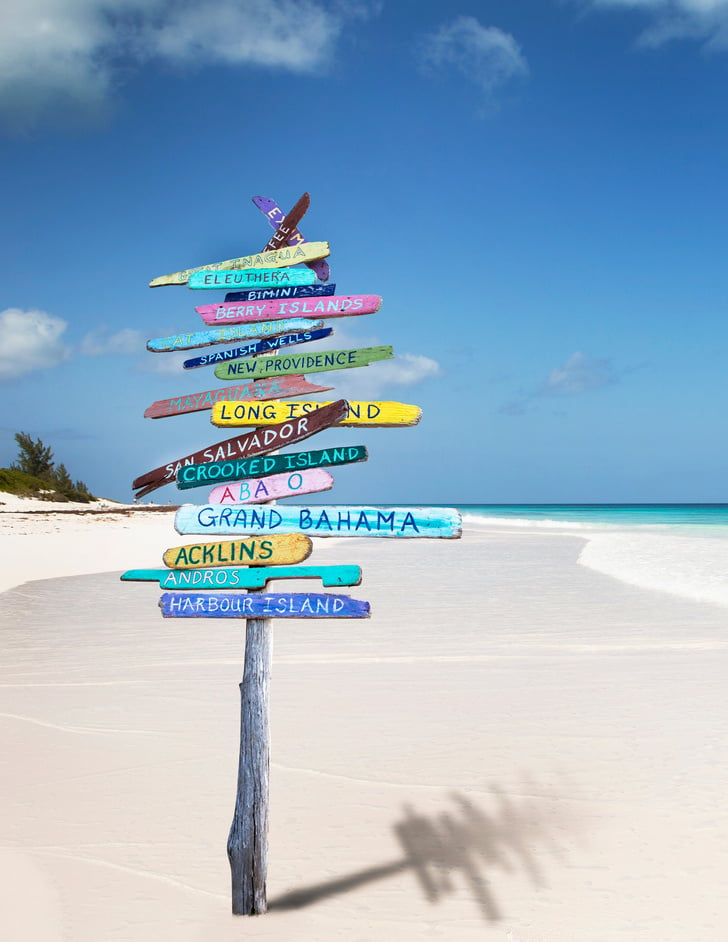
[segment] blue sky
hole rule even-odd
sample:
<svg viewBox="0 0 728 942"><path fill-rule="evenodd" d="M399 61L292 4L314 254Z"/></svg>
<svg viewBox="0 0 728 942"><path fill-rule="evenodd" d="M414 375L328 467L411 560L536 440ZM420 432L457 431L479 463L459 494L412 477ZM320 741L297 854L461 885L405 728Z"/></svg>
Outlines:
<svg viewBox="0 0 728 942"><path fill-rule="evenodd" d="M249 198L271 195L286 209L306 190L313 202L300 228L309 240L330 240L333 277L341 294L380 293L385 302L377 315L333 321L332 348L392 343L397 361L328 375L338 394L418 403L425 415L416 429L330 432L315 438L315 448L342 442L369 446L368 463L338 470L331 499L340 502L473 502L728 501L728 445L723 431L728 351L728 288L725 265L728 164L728 0L502 0L478 3L401 0L208 0L5 0L0 11L0 175L3 239L0 309L0 466L14 460L16 430L39 436L94 493L128 501L133 477L226 436L204 413L152 421L142 411L154 400L222 385L207 370L184 374L175 355L146 353L146 339L203 327L193 308L223 294L146 286L153 276L259 249L271 232ZM157 499L177 502L180 493L167 486Z"/></svg>

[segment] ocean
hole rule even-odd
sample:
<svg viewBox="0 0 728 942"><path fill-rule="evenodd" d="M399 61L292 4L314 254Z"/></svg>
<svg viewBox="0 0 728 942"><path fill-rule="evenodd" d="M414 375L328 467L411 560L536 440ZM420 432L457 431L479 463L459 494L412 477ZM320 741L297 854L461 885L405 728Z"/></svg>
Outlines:
<svg viewBox="0 0 728 942"><path fill-rule="evenodd" d="M581 565L630 584L695 600L728 607L728 504L572 504L462 505L458 508L463 514L464 528L507 529L537 528L541 531L575 535L585 541L578 558Z"/></svg>

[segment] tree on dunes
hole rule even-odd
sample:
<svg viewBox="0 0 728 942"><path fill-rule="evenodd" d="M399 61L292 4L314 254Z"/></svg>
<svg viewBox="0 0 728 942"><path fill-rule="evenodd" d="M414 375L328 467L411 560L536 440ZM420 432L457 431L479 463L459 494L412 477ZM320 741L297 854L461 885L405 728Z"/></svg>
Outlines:
<svg viewBox="0 0 728 942"><path fill-rule="evenodd" d="M26 432L19 432L14 435L19 451L17 460L11 465L11 469L29 475L47 485L47 491L38 496L62 498L71 501L88 502L94 499L85 483L79 479L74 482L65 464L55 465L52 449L44 444L40 438L34 439Z"/></svg>

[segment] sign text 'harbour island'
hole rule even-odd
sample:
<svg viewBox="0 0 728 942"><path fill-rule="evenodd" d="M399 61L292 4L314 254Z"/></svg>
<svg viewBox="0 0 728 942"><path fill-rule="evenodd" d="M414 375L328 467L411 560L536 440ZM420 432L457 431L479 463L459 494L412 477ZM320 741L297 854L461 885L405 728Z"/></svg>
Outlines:
<svg viewBox="0 0 728 942"><path fill-rule="evenodd" d="M301 375L294 374L286 376L276 377L187 394L174 398L153 402L144 412L145 417L158 418L187 413L208 410L218 401L261 401L282 398L289 396L306 395L329 391L334 387L316 385L309 382Z"/></svg>
<svg viewBox="0 0 728 942"><path fill-rule="evenodd" d="M311 413L328 404L327 402L309 401L288 401L263 404L229 401L216 403L212 408L211 421L213 425L220 427L264 426L297 416ZM371 427L402 427L417 425L421 418L422 411L418 406L392 401L364 401L348 400L349 410L347 416L336 426Z"/></svg>
<svg viewBox="0 0 728 942"><path fill-rule="evenodd" d="M150 569L128 570L120 578L125 581L157 581L162 588L189 589L262 589L271 579L320 579L323 587L360 585L362 576L361 567L357 565L289 566L276 565L270 568L260 566L190 569Z"/></svg>
<svg viewBox="0 0 728 942"><path fill-rule="evenodd" d="M219 618L232 617L249 619L270 618L370 618L369 602L353 599L349 596L326 593L284 593L268 594L167 592L162 594L159 604L165 617L215 617Z"/></svg>
<svg viewBox="0 0 728 942"><path fill-rule="evenodd" d="M284 347L298 345L329 337L333 334L333 328L323 328L316 330L306 330L293 333L278 335L267 339L251 341L246 346L218 351L212 351L206 354L183 361L183 369L193 369L214 364L275 351Z"/></svg>
<svg viewBox="0 0 728 942"><path fill-rule="evenodd" d="M428 538L455 539L461 536L462 517L455 509L435 507L383 507L338 505L304 506L234 506L217 504L213 505L182 505L175 514L175 527L180 534L207 534L226 535L239 533L258 534L300 532L319 537L345 536L399 538Z"/></svg>
<svg viewBox="0 0 728 942"><path fill-rule="evenodd" d="M239 459L267 454L283 446L301 441L340 421L348 412L347 400L338 400L329 406L322 408L314 413L212 444L191 454L154 469L136 478L132 484L133 488L157 488L174 480L177 470L186 465L195 465L204 462L216 462L227 459Z"/></svg>
<svg viewBox="0 0 728 942"><path fill-rule="evenodd" d="M391 345L365 348L341 350L329 350L316 353L286 354L267 357L263 356L252 359L244 359L216 365L214 375L221 380L234 380L244 378L258 378L296 373L323 372L367 366L373 362L394 358L394 352Z"/></svg>
<svg viewBox="0 0 728 942"><path fill-rule="evenodd" d="M322 258L330 254L329 242L311 242L300 246L290 247L244 256L196 267L157 277L150 281L150 287L187 284L193 275L200 275L204 277L206 273L242 271L254 269L265 270L278 269ZM315 283L316 275L310 271L313 281L303 281L298 283Z"/></svg>
<svg viewBox="0 0 728 942"><path fill-rule="evenodd" d="M270 338L286 333L321 329L325 326L322 319L293 318L272 322L266 322L231 325L208 330L187 332L149 340L146 348L151 352L173 352L225 343Z"/></svg>
<svg viewBox="0 0 728 942"><path fill-rule="evenodd" d="M366 461L368 457L367 448L363 445L335 447L320 450L288 453L251 458L209 462L180 466L176 473L177 488L186 489L213 483L236 481L246 478L256 478L277 473L314 468L331 467Z"/></svg>
<svg viewBox="0 0 728 942"><path fill-rule="evenodd" d="M299 563L308 558L312 551L312 540L300 533L293 532L244 540L197 543L168 548L163 555L163 561L170 569L192 569L197 568L237 566L242 564L260 566L289 565Z"/></svg>
<svg viewBox="0 0 728 942"><path fill-rule="evenodd" d="M381 309L382 298L378 295L345 295L323 298L309 298L305 299L224 303L197 306L195 310L202 318L205 323L211 326L281 319L295 317L306 317L314 319L347 317L373 314Z"/></svg>
<svg viewBox="0 0 728 942"><path fill-rule="evenodd" d="M192 273L189 278L188 285L189 289L211 289L236 288L243 289L257 287L266 287L312 285L316 282L316 276L312 271L295 268L290 269L260 269L205 271Z"/></svg>

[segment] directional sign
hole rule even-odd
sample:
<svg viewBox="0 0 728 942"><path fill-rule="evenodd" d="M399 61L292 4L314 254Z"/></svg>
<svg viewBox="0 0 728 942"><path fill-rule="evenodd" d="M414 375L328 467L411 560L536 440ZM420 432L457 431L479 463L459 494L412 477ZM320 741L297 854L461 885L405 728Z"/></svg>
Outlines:
<svg viewBox="0 0 728 942"><path fill-rule="evenodd" d="M263 300L288 299L336 295L336 285L332 283L270 288L264 288L226 293L224 302L234 302Z"/></svg>
<svg viewBox="0 0 728 942"><path fill-rule="evenodd" d="M304 532L311 536L328 537L354 536L361 537L416 538L459 538L461 534L461 515L457 510L438 507L304 506L269 506L255 507L220 505L188 505L180 506L175 515L175 528L182 534L250 534Z"/></svg>
<svg viewBox="0 0 728 942"><path fill-rule="evenodd" d="M380 309L382 301L381 295L353 295L351 296L335 296L324 298L284 299L269 301L228 302L197 306L195 310L207 324L215 326L227 323L237 323L273 320L297 316L316 318L345 317L375 313Z"/></svg>
<svg viewBox="0 0 728 942"><path fill-rule="evenodd" d="M285 217L282 210L274 200L264 197L254 197L252 200L259 210L264 213L272 228L277 229ZM328 263L324 260L306 263L311 269L315 271L321 281L328 281L330 275ZM289 237L287 241L289 245L298 245L307 242L297 228Z"/></svg>
<svg viewBox="0 0 728 942"><path fill-rule="evenodd" d="M238 566L244 564L259 566L289 565L301 562L311 554L312 544L311 539L299 533L291 533L242 540L205 543L196 543L169 548L164 552L163 559L165 565L172 569L194 569L212 567Z"/></svg>
<svg viewBox="0 0 728 942"><path fill-rule="evenodd" d="M313 394L332 390L332 388L309 383L302 375L292 375L244 383L185 395L174 398L153 402L144 412L144 417L157 418L211 409L217 401L240 400L249 401L278 399L290 396Z"/></svg>
<svg viewBox="0 0 728 942"><path fill-rule="evenodd" d="M321 492L333 488L334 479L331 474L322 469L307 469L302 471L292 471L255 479L245 480L219 486L213 489L208 498L210 504L224 503L229 504L255 504L305 494Z"/></svg>
<svg viewBox="0 0 728 942"><path fill-rule="evenodd" d="M176 617L251 618L369 618L370 607L368 602L357 600L345 595L321 593L285 593L269 594L227 593L181 593L169 592L162 595L159 603L164 617Z"/></svg>
<svg viewBox="0 0 728 942"><path fill-rule="evenodd" d="M267 567L255 566L240 568L212 568L185 570L163 569L149 569L129 570L120 577L122 581L157 581L162 588L183 589L251 589L262 588L272 579L299 579L320 578L324 587L360 585L361 581L361 568L356 565L324 565L322 566L281 566Z"/></svg>
<svg viewBox="0 0 728 942"><path fill-rule="evenodd" d="M285 334L270 338L250 342L244 347L240 347L214 352L187 360L183 362L183 369L191 369L269 352L282 348L322 339L332 335L333 328L324 328L324 329L300 331L292 334Z"/></svg>
<svg viewBox="0 0 728 942"><path fill-rule="evenodd" d="M139 476L132 483L133 489L151 486L160 487L174 479L178 469L183 466L232 459L240 459L253 456L264 455L281 447L301 441L341 420L347 414L348 408L347 400L338 400L329 406L321 409L312 414L219 442Z"/></svg>
<svg viewBox="0 0 728 942"><path fill-rule="evenodd" d="M323 327L323 319L313 320L305 318L294 318L265 322L252 322L236 326L232 325L210 330L189 332L147 341L147 349L153 352L171 352L208 346L221 343L269 338L285 333L319 329Z"/></svg>
<svg viewBox="0 0 728 942"><path fill-rule="evenodd" d="M302 196L280 222L277 226L276 230L271 238L261 251L265 252L276 249L288 244L288 239L297 228L298 224L307 211L310 205L310 195L305 192Z"/></svg>
<svg viewBox="0 0 728 942"><path fill-rule="evenodd" d="M180 467L176 475L178 489L187 489L205 484L237 481L247 478L257 478L280 472L335 466L366 461L369 454L364 446L359 445L313 451L297 452L256 458L188 465Z"/></svg>
<svg viewBox="0 0 728 942"><path fill-rule="evenodd" d="M345 350L328 350L315 353L306 353L238 360L216 366L214 372L216 377L223 380L250 379L285 375L295 373L328 371L367 366L372 362L394 358L394 352L391 345Z"/></svg>
<svg viewBox="0 0 728 942"><path fill-rule="evenodd" d="M315 283L316 277L312 271L303 269L265 269L231 270L227 269L210 272L203 271L191 274L187 286L192 289L227 289L235 287L241 289L260 287L310 285Z"/></svg>
<svg viewBox="0 0 728 942"><path fill-rule="evenodd" d="M253 269L279 269L328 256L330 251L328 242L311 242L300 246L290 247L239 257L188 269L155 278L149 283L151 287L187 284L192 275L205 272L234 271Z"/></svg>
<svg viewBox="0 0 728 942"><path fill-rule="evenodd" d="M290 401L261 404L229 401L214 404L212 409L211 423L219 427L263 426L281 421L287 418L311 413L327 403L316 401ZM415 405L389 401L349 401L349 412L346 418L341 421L337 426L374 427L400 427L416 425L420 421L422 410Z"/></svg>

